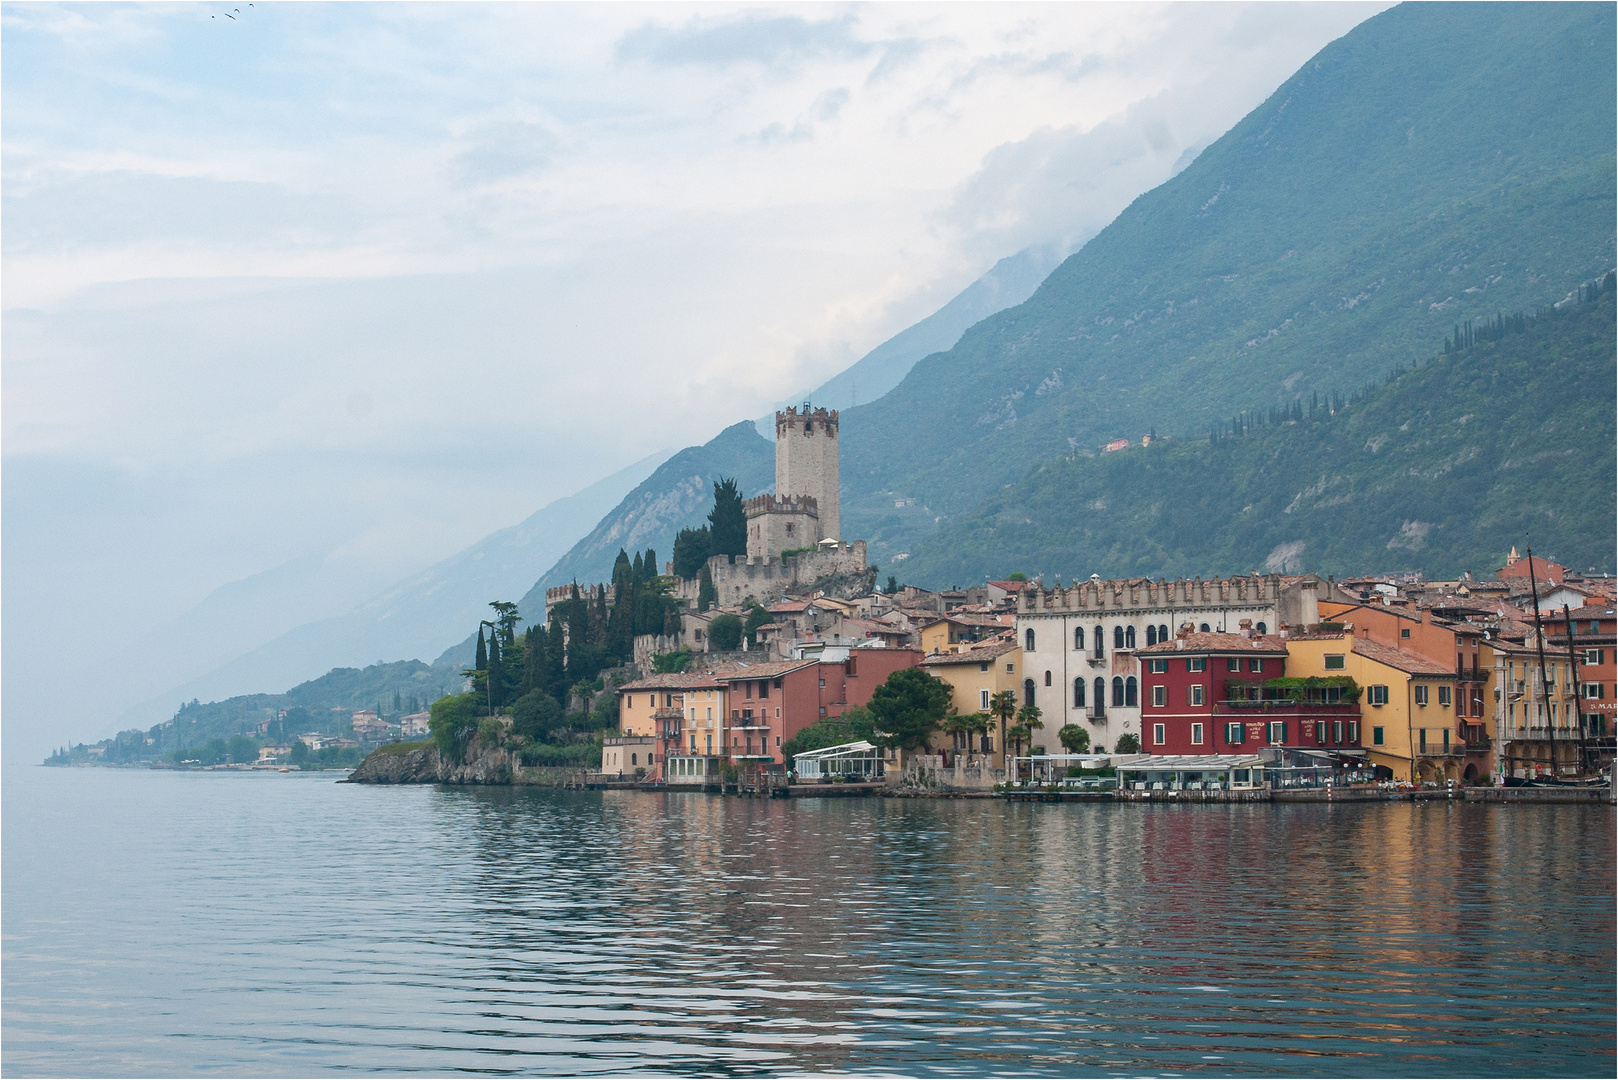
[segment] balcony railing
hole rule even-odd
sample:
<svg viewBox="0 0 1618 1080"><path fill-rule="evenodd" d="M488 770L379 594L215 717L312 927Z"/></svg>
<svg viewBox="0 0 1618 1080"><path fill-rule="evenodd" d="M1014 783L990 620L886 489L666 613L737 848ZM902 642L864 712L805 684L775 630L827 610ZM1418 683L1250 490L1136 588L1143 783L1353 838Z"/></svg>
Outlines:
<svg viewBox="0 0 1618 1080"><path fill-rule="evenodd" d="M1299 712L1358 715L1359 707L1357 703L1345 702L1315 702L1284 699L1252 700L1246 699L1232 699L1215 702L1215 712L1232 711Z"/></svg>

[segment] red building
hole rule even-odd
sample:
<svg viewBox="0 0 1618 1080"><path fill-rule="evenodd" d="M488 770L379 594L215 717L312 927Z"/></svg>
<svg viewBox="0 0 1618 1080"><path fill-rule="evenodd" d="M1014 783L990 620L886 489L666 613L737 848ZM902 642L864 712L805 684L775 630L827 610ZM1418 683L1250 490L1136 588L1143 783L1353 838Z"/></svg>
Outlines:
<svg viewBox="0 0 1618 1080"><path fill-rule="evenodd" d="M1181 631L1178 638L1137 651L1143 678L1142 751L1149 754L1184 755L1251 753L1265 747L1316 750L1358 750L1360 737L1358 704L1344 701L1341 687L1317 687L1308 691L1265 684L1284 677L1287 654L1284 639L1271 635Z"/></svg>
<svg viewBox="0 0 1618 1080"><path fill-rule="evenodd" d="M823 718L839 716L852 707L867 705L875 689L896 671L918 666L923 656L919 650L884 648L848 648L846 659L828 660L811 659L728 666L711 675L726 686L729 714L726 751L732 760L768 765L784 763L781 747L796 734Z"/></svg>

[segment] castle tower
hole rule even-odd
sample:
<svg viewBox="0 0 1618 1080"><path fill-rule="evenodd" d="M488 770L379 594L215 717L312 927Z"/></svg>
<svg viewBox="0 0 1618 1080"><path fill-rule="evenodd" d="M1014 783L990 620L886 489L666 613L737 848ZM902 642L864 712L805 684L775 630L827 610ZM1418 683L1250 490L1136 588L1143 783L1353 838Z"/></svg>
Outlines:
<svg viewBox="0 0 1618 1080"><path fill-rule="evenodd" d="M819 539L830 538L840 540L839 474L839 413L822 407L812 410L809 402L804 402L801 413L795 406L776 413L776 497L807 496L814 500L818 515Z"/></svg>

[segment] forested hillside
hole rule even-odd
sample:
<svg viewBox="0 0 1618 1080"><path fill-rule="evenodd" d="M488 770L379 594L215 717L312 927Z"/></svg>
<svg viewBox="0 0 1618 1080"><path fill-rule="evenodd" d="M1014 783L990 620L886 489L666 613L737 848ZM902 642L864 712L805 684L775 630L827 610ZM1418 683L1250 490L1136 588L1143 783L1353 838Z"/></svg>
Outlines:
<svg viewBox="0 0 1618 1080"><path fill-rule="evenodd" d="M1554 302L1613 265L1614 236L1615 24L1613 5L1428 5L1404 5L1374 17L1328 47L1177 177L1142 197L1052 274L1029 301L975 325L951 351L922 360L887 397L843 416L844 532L889 534L872 557L885 563L904 535L873 517L907 496L932 508L912 520L912 536L971 508L1037 463L1150 430L1188 436L1243 408L1283 406L1357 388L1368 375L1429 352L1454 322ZM1157 553L1144 539L1127 559L1151 563Z"/></svg>
<svg viewBox="0 0 1618 1080"><path fill-rule="evenodd" d="M105 762L156 760L178 749L198 747L214 739L227 739L269 720L275 724L266 735L275 742L307 732L326 734L348 733L351 712L375 707L389 717L426 708L432 701L459 688L465 680L456 672L412 660L372 665L365 668L335 668L320 677L300 684L282 694L250 694L207 703L193 701L180 707L171 719L145 730L128 729L109 739ZM289 712L285 723L274 723L283 708Z"/></svg>
<svg viewBox="0 0 1618 1080"><path fill-rule="evenodd" d="M1618 380L1612 275L1559 310L1502 319L1451 335L1442 352L1346 403L1310 398L1283 411L1255 400L1253 411L1215 423L1212 439L1163 443L1107 454L1075 455L1046 465L925 541L902 567L907 581L932 586L977 582L1018 570L1047 577L1209 575L1262 569L1343 574L1420 568L1430 576L1491 575L1509 548L1531 542L1536 550L1574 568L1614 571L1613 530L1618 511L1614 385Z"/></svg>

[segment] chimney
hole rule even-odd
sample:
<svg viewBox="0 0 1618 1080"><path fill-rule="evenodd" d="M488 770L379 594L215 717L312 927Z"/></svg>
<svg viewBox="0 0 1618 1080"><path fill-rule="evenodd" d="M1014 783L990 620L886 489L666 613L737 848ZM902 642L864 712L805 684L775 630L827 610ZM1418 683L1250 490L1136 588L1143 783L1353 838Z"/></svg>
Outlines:
<svg viewBox="0 0 1618 1080"><path fill-rule="evenodd" d="M1239 621L1239 630L1242 637L1250 639L1253 637L1252 623L1251 619L1244 618Z"/></svg>
<svg viewBox="0 0 1618 1080"><path fill-rule="evenodd" d="M1194 631L1194 625L1190 622L1184 622L1179 628L1176 637L1180 639L1188 638L1190 634Z"/></svg>

